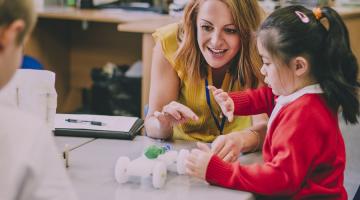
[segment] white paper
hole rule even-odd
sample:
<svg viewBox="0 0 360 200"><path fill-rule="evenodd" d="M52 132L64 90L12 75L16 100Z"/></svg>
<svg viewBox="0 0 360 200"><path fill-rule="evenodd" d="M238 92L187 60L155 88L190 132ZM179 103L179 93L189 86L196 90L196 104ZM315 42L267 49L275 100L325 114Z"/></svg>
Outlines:
<svg viewBox="0 0 360 200"><path fill-rule="evenodd" d="M114 116L95 115L75 114L56 114L55 119L55 129L74 129L91 130L108 131L125 132L129 132L132 127L138 118L136 117ZM93 125L89 122L76 123L65 121L68 119L72 119L82 121L94 121L103 123L105 124L101 126L97 125Z"/></svg>
<svg viewBox="0 0 360 200"><path fill-rule="evenodd" d="M57 102L57 93L55 89L55 73L45 70L18 69L12 79L0 93L0 102L13 107L17 108L21 110L29 113L36 117L40 118L42 120L47 124L50 129L53 129L54 123L54 117L56 112Z"/></svg>

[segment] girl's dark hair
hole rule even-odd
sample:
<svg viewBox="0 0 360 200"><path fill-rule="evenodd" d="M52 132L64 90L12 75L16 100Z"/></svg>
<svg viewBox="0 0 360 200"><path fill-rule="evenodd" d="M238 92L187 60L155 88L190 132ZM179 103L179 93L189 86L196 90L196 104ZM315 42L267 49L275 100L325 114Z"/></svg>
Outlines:
<svg viewBox="0 0 360 200"><path fill-rule="evenodd" d="M341 107L342 111L342 115L347 123L358 123L357 117L360 115L358 95L360 84L357 79L358 71L358 66L357 61L350 47L348 31L344 23L338 13L330 7L325 7L321 8L321 18L317 19L312 11L302 6L289 6L275 11L263 22L258 33L259 39L263 46L273 57L278 58L289 65L290 60L297 56L303 56L307 58L310 64L310 71L312 75L320 85L324 92L325 101L336 113Z"/></svg>

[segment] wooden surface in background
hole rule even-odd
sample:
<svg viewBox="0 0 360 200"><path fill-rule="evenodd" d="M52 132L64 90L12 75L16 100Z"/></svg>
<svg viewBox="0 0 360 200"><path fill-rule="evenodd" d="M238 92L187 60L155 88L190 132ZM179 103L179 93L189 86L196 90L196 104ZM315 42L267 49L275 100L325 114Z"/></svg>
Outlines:
<svg viewBox="0 0 360 200"><path fill-rule="evenodd" d="M117 24L107 23L89 22L88 28L84 30L80 21L55 20L43 19L41 17L25 49L25 53L35 57L43 63L46 69L56 72L56 88L58 92L58 112L71 112L82 106L81 94L82 88L90 88L92 84L90 73L92 68L104 66L108 61L117 64L125 64L130 65L141 59L141 42L142 36L140 33L136 34L117 31Z"/></svg>
<svg viewBox="0 0 360 200"><path fill-rule="evenodd" d="M70 59L69 61L71 44L69 41L71 41L71 32L66 30L70 30L70 24L62 21L58 21L43 19L45 20L39 20L37 25L35 29L27 43L25 47L25 53L34 57L40 61L44 66L48 70L56 72L56 82L55 84L58 95L58 108L62 109L63 105L66 100L66 97L70 89Z"/></svg>

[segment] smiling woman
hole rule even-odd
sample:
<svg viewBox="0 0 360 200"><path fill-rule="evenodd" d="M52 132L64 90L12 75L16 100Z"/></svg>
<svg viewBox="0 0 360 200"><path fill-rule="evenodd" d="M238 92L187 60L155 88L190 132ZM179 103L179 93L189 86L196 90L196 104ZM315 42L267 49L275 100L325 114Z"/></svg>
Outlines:
<svg viewBox="0 0 360 200"><path fill-rule="evenodd" d="M254 125L251 129L261 133L267 120L265 116L244 117L237 117L231 122L226 121L226 118L221 118L221 113L208 90L206 85L214 85L226 91L234 91L257 87L261 80L259 68L262 63L257 53L253 36L261 20L261 12L257 2L252 0L191 0L185 10L182 24L172 24L157 30L153 35L157 42L154 50L152 67L149 106L149 111L145 121L147 135L156 138L170 138L211 142L219 136L225 134L221 137L223 142L217 144L221 146L223 156L227 155L231 148L236 145L237 151L230 153L235 160L241 151L255 150L258 138L249 128L252 120Z"/></svg>
<svg viewBox="0 0 360 200"><path fill-rule="evenodd" d="M237 28L228 9L227 5L220 1L209 1L203 4L199 11L197 21L197 30L198 45L202 54L207 62L212 68L217 69L222 68L227 70L230 66L230 62L236 55L239 51L240 47L240 36L238 32Z"/></svg>

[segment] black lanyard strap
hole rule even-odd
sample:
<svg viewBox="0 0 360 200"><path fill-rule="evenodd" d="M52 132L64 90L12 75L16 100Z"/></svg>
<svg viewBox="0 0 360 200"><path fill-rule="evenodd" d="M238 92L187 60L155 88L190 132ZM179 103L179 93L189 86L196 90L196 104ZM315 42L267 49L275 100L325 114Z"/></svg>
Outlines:
<svg viewBox="0 0 360 200"><path fill-rule="evenodd" d="M208 88L208 81L209 80L205 79L205 85L206 97L207 103L211 113L213 119L217 127L220 132L220 134L223 134L224 125L225 125L226 118L224 115L221 119L221 124L215 114L213 109L211 105L210 98L210 92Z"/></svg>

